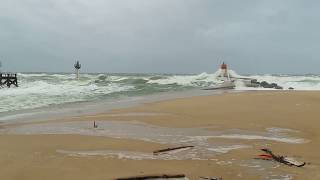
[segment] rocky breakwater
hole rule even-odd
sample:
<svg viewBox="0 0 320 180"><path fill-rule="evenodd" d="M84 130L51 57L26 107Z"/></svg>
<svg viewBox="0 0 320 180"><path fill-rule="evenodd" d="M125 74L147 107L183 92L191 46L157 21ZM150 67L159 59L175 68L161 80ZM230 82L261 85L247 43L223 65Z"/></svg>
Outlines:
<svg viewBox="0 0 320 180"><path fill-rule="evenodd" d="M272 89L276 89L280 90L284 89L284 88L276 83L269 83L265 81L259 82L258 80L254 79L252 79L251 82L251 87L259 87ZM295 88L290 87L289 90L293 90Z"/></svg>

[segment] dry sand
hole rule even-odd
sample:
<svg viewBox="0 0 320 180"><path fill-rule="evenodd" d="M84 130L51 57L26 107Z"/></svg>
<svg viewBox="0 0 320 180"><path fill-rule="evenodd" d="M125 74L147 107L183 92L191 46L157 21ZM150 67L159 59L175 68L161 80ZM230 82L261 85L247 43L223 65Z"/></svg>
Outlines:
<svg viewBox="0 0 320 180"><path fill-rule="evenodd" d="M239 143L251 146L249 148L234 150L228 153L214 156L215 160L134 160L113 158L101 156L91 156L81 157L58 153L57 150L120 150L146 152L150 152L154 150L167 147L167 145L154 143L138 140L76 135L17 135L2 133L0 137L0 179L8 180L15 179L35 180L54 179L89 179L93 180L111 179L124 176L165 173L184 173L191 179L196 179L200 176L221 176L225 179L264 179L271 169L274 173L283 174L288 174L295 179L320 179L320 157L318 153L320 146L319 118L320 114L320 92L290 92L286 91L276 92L256 92L236 93L211 96L204 96L172 100L147 104L133 108L114 110L109 113L58 120L55 122L68 121L138 121L158 126L181 128L193 128L198 127L207 128L212 131L218 131L228 129L238 129L250 131L264 131L268 128L275 127L296 130L287 134L309 140L302 144L290 144L265 140L246 140L213 138L208 141L213 144L223 143L228 144ZM276 168L267 168L258 172L256 168L241 166L249 162L259 153L259 148L268 147L280 154L294 156L309 163L303 168L288 167L283 165L279 166L271 162L261 162ZM21 126L15 123L14 127ZM13 128L11 126L2 128Z"/></svg>

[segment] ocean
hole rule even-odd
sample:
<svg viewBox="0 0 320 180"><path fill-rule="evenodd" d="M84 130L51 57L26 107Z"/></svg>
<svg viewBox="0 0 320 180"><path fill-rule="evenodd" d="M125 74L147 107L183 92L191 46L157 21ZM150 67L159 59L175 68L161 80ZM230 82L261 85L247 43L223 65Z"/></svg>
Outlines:
<svg viewBox="0 0 320 180"><path fill-rule="evenodd" d="M40 108L73 103L102 101L106 100L155 94L165 92L176 92L197 89L202 89L220 83L216 74L203 73L195 75L152 74L81 74L80 80L75 80L75 74L59 73L18 73L19 83L19 87L5 88L0 88L0 118L3 113ZM286 89L292 86L296 90L320 90L320 75L249 75L245 77L257 79L259 81L266 81L270 83L276 83ZM235 90L266 90L262 88L252 88L246 87L239 81Z"/></svg>

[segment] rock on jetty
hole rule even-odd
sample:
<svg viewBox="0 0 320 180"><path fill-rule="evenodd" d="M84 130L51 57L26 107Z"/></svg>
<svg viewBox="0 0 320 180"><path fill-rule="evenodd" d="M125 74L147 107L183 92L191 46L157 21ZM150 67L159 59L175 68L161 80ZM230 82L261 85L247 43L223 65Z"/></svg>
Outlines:
<svg viewBox="0 0 320 180"><path fill-rule="evenodd" d="M278 85L279 84L273 83L269 83L265 81L260 82L255 79L253 79L252 81L251 79L251 84L255 87L271 88L276 89L283 89L283 87Z"/></svg>

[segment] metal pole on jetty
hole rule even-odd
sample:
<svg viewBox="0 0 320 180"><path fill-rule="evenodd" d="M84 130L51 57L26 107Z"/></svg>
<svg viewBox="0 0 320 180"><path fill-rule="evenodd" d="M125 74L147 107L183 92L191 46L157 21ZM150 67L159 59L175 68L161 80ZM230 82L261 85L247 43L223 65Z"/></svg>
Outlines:
<svg viewBox="0 0 320 180"><path fill-rule="evenodd" d="M76 77L78 81L79 79L80 71L81 67L81 63L80 65L79 61L76 61L75 65L74 63L74 66L76 70Z"/></svg>

